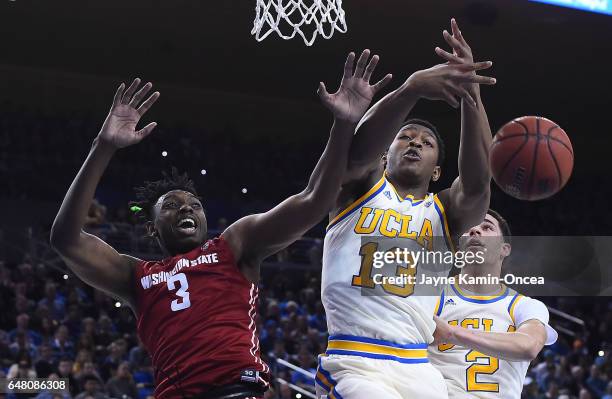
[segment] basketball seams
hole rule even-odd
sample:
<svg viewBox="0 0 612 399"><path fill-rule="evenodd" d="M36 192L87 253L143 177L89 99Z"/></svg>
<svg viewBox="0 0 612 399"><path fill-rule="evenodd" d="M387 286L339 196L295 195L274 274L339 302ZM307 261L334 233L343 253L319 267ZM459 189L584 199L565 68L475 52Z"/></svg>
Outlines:
<svg viewBox="0 0 612 399"><path fill-rule="evenodd" d="M574 156L572 144L564 130L554 122L540 116L530 116L515 119L501 127L493 139L489 156L494 179L503 191L516 198L528 201L546 198L562 189L565 184L564 180L566 174L568 179L571 174ZM557 178L557 184L553 183ZM555 133L556 128L560 131Z"/></svg>
<svg viewBox="0 0 612 399"><path fill-rule="evenodd" d="M537 136L536 134L514 134L510 136L505 136L502 138L494 138L494 143L493 141L492 146L494 146L506 140L507 139L509 139L517 137L526 136L530 137ZM560 144L573 155L573 151L571 147L569 146L563 141L555 137L549 137L545 136L546 140L552 141L556 142ZM554 127L558 129L558 126Z"/></svg>
<svg viewBox="0 0 612 399"><path fill-rule="evenodd" d="M499 138L496 135L492 145L495 145L508 139L524 136L528 136L531 134L517 133L519 134L514 134L506 136L505 134L503 137Z"/></svg>
<svg viewBox="0 0 612 399"><path fill-rule="evenodd" d="M529 132L527 126L519 120L514 120L510 123L515 123L519 125L525 129L525 133L513 133L509 135L504 135L502 129L494 138L495 141L491 145L495 145L501 142L514 137L519 137L524 135L533 136L537 136L537 134ZM547 133L544 137L551 140L561 143L573 156L573 148L564 141L552 136L552 132L557 129L561 130L564 135L566 135L564 131L560 127L560 126L555 124L548 129Z"/></svg>
<svg viewBox="0 0 612 399"><path fill-rule="evenodd" d="M555 141L559 143L565 147L572 155L572 159L574 155L573 153L573 150L568 144L561 140L555 137L552 137L551 135L553 130L557 129L561 130L564 133L562 129L557 125L548 130L548 136L549 140Z"/></svg>
<svg viewBox="0 0 612 399"><path fill-rule="evenodd" d="M540 144L541 140L540 127L540 118L536 116L536 142L534 146L534 153L531 168L529 174L529 181L527 187L527 197L531 197L531 196L536 168L537 161L538 155L538 148Z"/></svg>
<svg viewBox="0 0 612 399"><path fill-rule="evenodd" d="M553 151L551 146L551 142L549 139L547 142L547 147L554 164L557 171L558 179L558 186L556 190L554 191L557 191L561 189L562 185L562 176L560 168ZM549 130L550 135L550 131L554 129L554 128Z"/></svg>
<svg viewBox="0 0 612 399"><path fill-rule="evenodd" d="M524 135L524 140L523 142L517 149L509 158L505 163L501 170L499 174L500 178L500 180L503 180L503 176L506 170L509 165L518 155L529 141L529 137L528 135Z"/></svg>
<svg viewBox="0 0 612 399"><path fill-rule="evenodd" d="M523 127L525 136L526 135L529 135L530 132L526 124L521 121L517 119L516 118L513 122Z"/></svg>

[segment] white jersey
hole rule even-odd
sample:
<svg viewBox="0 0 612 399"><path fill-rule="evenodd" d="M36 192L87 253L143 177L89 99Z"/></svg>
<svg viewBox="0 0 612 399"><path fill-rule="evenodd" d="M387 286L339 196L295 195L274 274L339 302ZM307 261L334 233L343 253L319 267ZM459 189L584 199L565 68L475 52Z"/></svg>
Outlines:
<svg viewBox="0 0 612 399"><path fill-rule="evenodd" d="M331 221L324 240L322 283L322 301L325 308L330 341L335 345L334 338L343 337L364 337L360 342L379 343L419 344L412 349L424 348L432 341L435 324L432 316L439 292L433 292L429 296L419 295L419 285L405 284L375 283L377 273L381 272L373 266L373 252L386 250L383 238L390 238L394 246L421 251L452 251L452 244L443 206L437 195L429 193L424 199L415 199L411 196L402 199L384 175L370 190ZM418 280L421 274L434 274L438 276L447 276L451 265L443 265L434 271L417 265L411 272L405 266L392 269L396 276L406 273L415 273L414 278ZM328 353L347 354L336 348L329 346ZM343 348L355 352L357 346ZM360 345L363 350L375 349Z"/></svg>
<svg viewBox="0 0 612 399"><path fill-rule="evenodd" d="M530 361L508 361L489 356L475 350L449 344L441 344L434 347L429 347L429 358L431 363L440 370L447 384L449 398L520 398L524 381ZM548 325L549 315L547 308L542 302L522 295L503 285L496 294L485 296L472 294L460 288L457 284L445 286L436 307L436 314L450 324L483 331L500 332L514 332L524 321L537 319L545 325L547 332L547 345L554 343L558 334Z"/></svg>

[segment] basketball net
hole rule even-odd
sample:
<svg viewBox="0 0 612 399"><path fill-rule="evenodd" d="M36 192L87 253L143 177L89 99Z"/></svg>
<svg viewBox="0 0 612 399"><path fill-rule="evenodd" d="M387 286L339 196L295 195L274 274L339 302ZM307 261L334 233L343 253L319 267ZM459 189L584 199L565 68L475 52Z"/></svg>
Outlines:
<svg viewBox="0 0 612 399"><path fill-rule="evenodd" d="M319 34L326 39L331 38L335 30L345 34L347 30L344 11L342 7L342 0L256 0L256 15L253 28L251 32L255 37L257 41L262 41L274 31L283 39L292 39L297 35L301 36L307 46L311 46Z"/></svg>

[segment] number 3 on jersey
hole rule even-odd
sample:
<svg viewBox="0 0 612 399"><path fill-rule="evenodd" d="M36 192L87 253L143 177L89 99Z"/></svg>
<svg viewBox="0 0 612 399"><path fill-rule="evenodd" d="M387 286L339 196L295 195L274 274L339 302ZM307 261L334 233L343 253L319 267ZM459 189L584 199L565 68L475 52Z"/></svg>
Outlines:
<svg viewBox="0 0 612 399"><path fill-rule="evenodd" d="M172 301L171 304L171 311L179 311L187 308L191 305L189 296L188 287L188 282L185 273L180 273L175 275L167 279L167 286L169 291L175 290L177 281L179 284L176 294L179 298Z"/></svg>

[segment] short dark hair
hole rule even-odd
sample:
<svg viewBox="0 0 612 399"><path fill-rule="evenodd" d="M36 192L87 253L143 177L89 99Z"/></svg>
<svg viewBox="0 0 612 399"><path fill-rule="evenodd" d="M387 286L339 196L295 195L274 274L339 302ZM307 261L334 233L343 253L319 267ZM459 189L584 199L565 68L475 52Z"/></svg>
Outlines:
<svg viewBox="0 0 612 399"><path fill-rule="evenodd" d="M80 381L83 387L84 387L87 382L90 381L94 381L99 384L101 384L101 382L99 378L93 374L89 373L87 374L83 374L80 380Z"/></svg>
<svg viewBox="0 0 612 399"><path fill-rule="evenodd" d="M445 158L445 144L443 139L436 127L431 123L425 120L420 119L416 118L412 118L405 121L400 129L400 131L404 130L408 125L419 125L428 129L432 131L433 134L436 139L438 146L438 156L437 165L442 166L444 162Z"/></svg>
<svg viewBox="0 0 612 399"><path fill-rule="evenodd" d="M181 174L180 175L176 167L172 167L169 173L162 170L162 179L155 181L146 181L143 186L134 188L137 200L128 202L130 207L135 206L143 210L137 211L140 219L144 222L153 219L153 209L155 204L160 197L170 191L176 190L180 190L188 192L200 199L195 188L194 182L188 177L187 173Z"/></svg>
<svg viewBox="0 0 612 399"><path fill-rule="evenodd" d="M505 218L504 218L496 211L490 208L487 212L490 215L494 217L497 221L500 227L505 242L510 243L511 241L511 231L508 223Z"/></svg>

